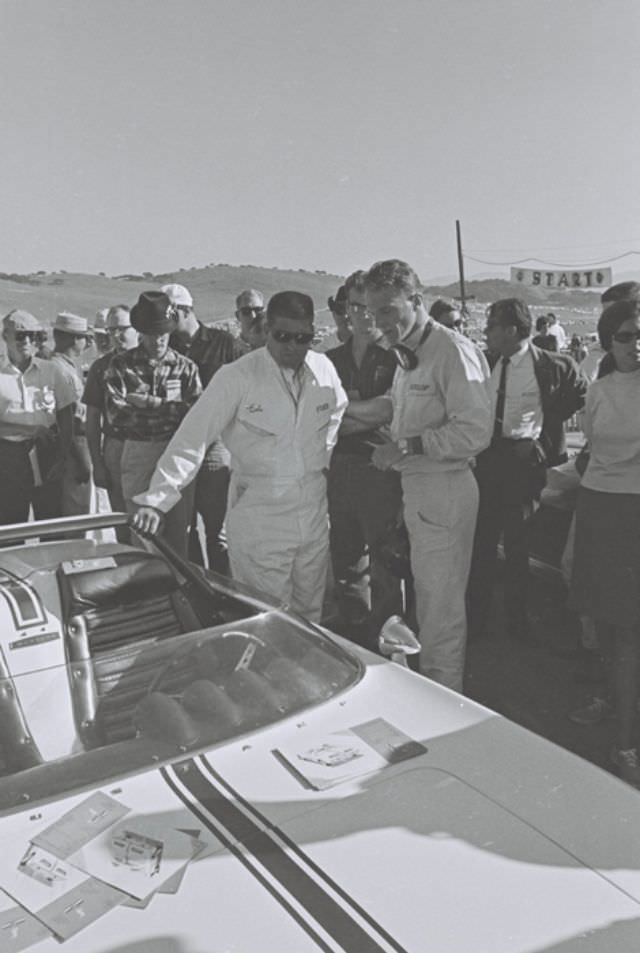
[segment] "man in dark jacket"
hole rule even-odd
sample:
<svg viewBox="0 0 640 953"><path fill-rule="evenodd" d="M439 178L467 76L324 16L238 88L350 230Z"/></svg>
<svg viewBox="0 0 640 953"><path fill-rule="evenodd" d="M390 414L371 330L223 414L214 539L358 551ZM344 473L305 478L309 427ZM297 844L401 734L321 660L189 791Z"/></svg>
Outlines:
<svg viewBox="0 0 640 953"><path fill-rule="evenodd" d="M487 633L499 538L503 534L505 557L504 591L508 631L515 638L526 637L527 630L528 522L546 479L546 468L567 460L563 423L584 405L587 383L571 357L539 349L530 340L532 321L528 307L520 299L500 299L488 309L486 331L487 343L494 360L489 384L494 422L491 445L477 457L475 471L480 491L480 501L469 586L469 620L472 633L480 635Z"/></svg>

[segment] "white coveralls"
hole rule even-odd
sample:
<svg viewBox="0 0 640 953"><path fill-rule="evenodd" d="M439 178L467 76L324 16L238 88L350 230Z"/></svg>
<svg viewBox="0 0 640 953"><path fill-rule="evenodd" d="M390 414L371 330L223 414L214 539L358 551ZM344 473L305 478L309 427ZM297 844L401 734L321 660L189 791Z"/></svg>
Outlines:
<svg viewBox="0 0 640 953"><path fill-rule="evenodd" d="M478 506L478 488L470 467L471 459L489 444L492 426L488 385L489 369L483 355L470 340L434 322L429 335L417 349L418 367L412 371L397 370L392 387L393 417L391 428L393 439L421 437L423 454L406 456L397 466L401 473L404 515L409 536L421 647L420 670L426 676L457 691L462 692L466 638L465 592L468 580Z"/></svg>
<svg viewBox="0 0 640 953"><path fill-rule="evenodd" d="M320 620L328 562L328 522L325 474L347 399L333 364L324 355L309 351L298 376L299 393L292 387L291 372L281 368L264 347L220 368L199 399L189 411L158 462L148 491L135 497L134 502L168 512L179 497L180 489L195 477L206 450L215 439L221 438L231 455L232 476L225 524L233 578L262 590L315 621Z"/></svg>

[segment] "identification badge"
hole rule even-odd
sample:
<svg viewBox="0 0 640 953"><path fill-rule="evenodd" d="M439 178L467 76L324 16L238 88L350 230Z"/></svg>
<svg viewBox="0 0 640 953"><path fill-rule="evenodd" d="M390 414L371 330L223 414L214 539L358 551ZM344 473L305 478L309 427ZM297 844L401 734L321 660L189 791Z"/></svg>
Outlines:
<svg viewBox="0 0 640 953"><path fill-rule="evenodd" d="M181 399L181 382L176 379L169 379L166 383L165 387L166 395L166 399L172 401L176 401Z"/></svg>

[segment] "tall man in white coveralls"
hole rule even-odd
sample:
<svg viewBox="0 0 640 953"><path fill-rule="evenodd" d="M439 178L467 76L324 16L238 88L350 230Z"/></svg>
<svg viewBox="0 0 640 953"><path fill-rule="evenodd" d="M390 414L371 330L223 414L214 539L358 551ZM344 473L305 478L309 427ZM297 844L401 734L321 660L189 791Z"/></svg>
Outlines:
<svg viewBox="0 0 640 953"><path fill-rule="evenodd" d="M473 457L488 445L491 434L490 404L487 386L488 365L473 343L457 332L433 321L424 310L419 279L410 266L396 259L374 264L365 278L365 299L369 310L402 364L396 371L391 393L393 409L391 428L392 441L375 449L372 460L380 469L397 468L401 475L404 517L409 536L421 647L420 669L423 674L457 691L462 691L466 637L465 592L468 578L478 506L478 490L470 466Z"/></svg>
<svg viewBox="0 0 640 953"><path fill-rule="evenodd" d="M326 580L329 547L326 484L326 472L347 399L333 364L323 355L308 350L313 340L313 302L309 296L296 292L282 292L273 296L267 305L267 345L219 369L202 396L186 416L159 461L147 492L134 498L141 507L133 518L134 529L153 535L161 529L162 517L179 497L180 490L195 477L209 443L220 437L230 452L232 476L226 518L226 528L232 577L267 592L316 622L320 619Z"/></svg>

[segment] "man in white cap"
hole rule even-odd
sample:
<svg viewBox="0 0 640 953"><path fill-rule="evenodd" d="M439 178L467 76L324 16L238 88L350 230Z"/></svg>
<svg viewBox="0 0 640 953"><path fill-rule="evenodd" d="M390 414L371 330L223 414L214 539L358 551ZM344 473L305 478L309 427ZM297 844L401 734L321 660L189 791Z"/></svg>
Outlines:
<svg viewBox="0 0 640 953"><path fill-rule="evenodd" d="M226 575L230 574L226 540L223 530L230 476L229 465L229 453L220 440L216 440L209 446L195 481L195 504L193 524L190 531L189 554L191 559L202 564L203 560L197 529L197 515L201 516L205 531L207 555L209 568ZM191 295L187 288L178 284L168 284L161 289L169 298L177 310L176 329L171 335L170 344L175 350L193 360L197 365L202 385L205 389L215 373L224 365L232 362L243 353L237 339L227 331L202 324L196 316Z"/></svg>
<svg viewBox="0 0 640 953"><path fill-rule="evenodd" d="M106 490L112 510L116 512L125 510L125 504L121 483L121 459L124 442L123 436L113 422L117 410L109 402L104 376L113 355L122 353L136 346L138 342L138 334L131 325L130 308L125 305L116 305L107 310L106 327L112 349L93 362L89 369L84 389L83 400L87 408L86 427L87 440L92 462L94 483L98 489ZM128 542L129 534L126 527L118 527L116 531L117 538L123 542Z"/></svg>
<svg viewBox="0 0 640 953"><path fill-rule="evenodd" d="M31 505L35 519L53 518L61 515L60 495L63 466L71 444L74 395L73 389L54 363L37 357L36 353L43 328L39 321L27 311L14 310L3 318L2 333L7 355L0 365L0 525L27 521Z"/></svg>
<svg viewBox="0 0 640 953"><path fill-rule="evenodd" d="M241 292L236 299L236 309L235 314L240 326L239 344L243 355L257 348L264 346L266 338L264 322L265 314L264 295L255 289L248 289Z"/></svg>
<svg viewBox="0 0 640 953"><path fill-rule="evenodd" d="M132 513L138 508L132 498L148 486L156 464L186 413L202 392L197 366L188 358L178 353L169 346L170 333L176 329L177 313L168 296L159 290L142 293L131 311L131 324L140 334L139 346L113 356L105 371L104 380L109 402L114 409L112 422L124 440L120 464L122 489L127 510ZM193 509L193 495L190 487L184 494L176 493L169 506L165 530L167 539L181 555L187 555L187 544Z"/></svg>
<svg viewBox="0 0 640 953"><path fill-rule="evenodd" d="M109 312L110 308L102 308L97 311L93 326L95 346L96 351L99 356L108 352L111 346L110 342L110 338L107 325L107 316Z"/></svg>
<svg viewBox="0 0 640 953"><path fill-rule="evenodd" d="M336 370L327 357L309 350L314 337L312 298L298 292L280 292L270 299L267 310L267 344L217 372L202 398L192 408L158 462L148 490L134 498L140 507L133 520L134 529L153 535L161 529L163 517L196 474L211 441L221 436L231 455L232 476L226 522L232 577L266 592L317 622L321 616L329 553L326 473L347 399Z"/></svg>
<svg viewBox="0 0 640 953"><path fill-rule="evenodd" d="M91 463L85 430L86 418L86 407L82 400L84 381L81 366L82 355L86 348L93 329L89 327L87 319L69 312L60 312L53 326L54 350L50 360L57 365L75 391L73 438L70 451L65 464L62 491L62 514L66 516L86 514L90 512L92 492L91 479Z"/></svg>

